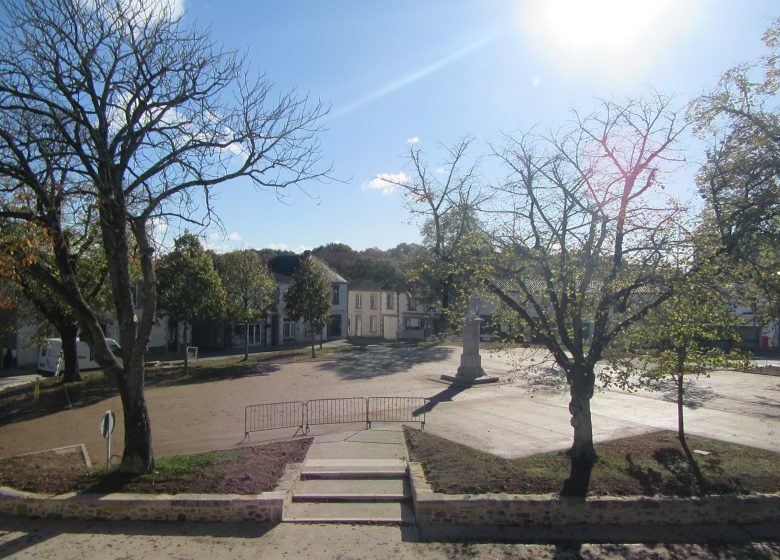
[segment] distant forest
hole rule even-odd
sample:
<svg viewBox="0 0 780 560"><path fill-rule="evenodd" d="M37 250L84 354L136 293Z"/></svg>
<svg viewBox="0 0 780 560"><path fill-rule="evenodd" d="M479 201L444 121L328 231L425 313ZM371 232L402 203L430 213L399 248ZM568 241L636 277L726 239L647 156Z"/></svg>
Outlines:
<svg viewBox="0 0 780 560"><path fill-rule="evenodd" d="M425 251L421 245L415 244L402 243L393 248L386 250L371 248L360 251L356 251L344 243L330 243L311 250L311 254L320 259L351 283L376 283L387 284L403 288L405 281L405 270L414 261L413 257ZM264 248L257 251L266 261L278 255L295 254L290 251L284 251Z"/></svg>

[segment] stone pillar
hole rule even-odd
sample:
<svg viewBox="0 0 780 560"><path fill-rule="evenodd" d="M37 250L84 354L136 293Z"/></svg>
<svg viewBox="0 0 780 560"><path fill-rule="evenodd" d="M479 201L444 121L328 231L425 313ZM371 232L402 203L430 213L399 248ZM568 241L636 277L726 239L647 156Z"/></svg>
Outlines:
<svg viewBox="0 0 780 560"><path fill-rule="evenodd" d="M463 352L461 356L461 363L458 369L455 377L455 381L467 384L471 384L476 379L483 376L485 373L481 366L481 357L479 353L481 319L477 318L466 318L464 322L463 339Z"/></svg>

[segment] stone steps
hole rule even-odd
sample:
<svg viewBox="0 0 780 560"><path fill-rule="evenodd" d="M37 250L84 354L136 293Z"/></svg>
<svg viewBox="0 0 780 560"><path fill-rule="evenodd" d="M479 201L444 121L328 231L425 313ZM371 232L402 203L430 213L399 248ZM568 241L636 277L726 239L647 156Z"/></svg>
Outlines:
<svg viewBox="0 0 780 560"><path fill-rule="evenodd" d="M414 523L414 513L410 505L410 489L406 461L402 459L376 459L354 458L350 459L312 459L304 462L300 478L293 486L291 501L285 506L284 522L310 523L389 524L397 525Z"/></svg>
<svg viewBox="0 0 780 560"><path fill-rule="evenodd" d="M293 502L387 502L402 501L410 497L410 491L408 481L400 478L333 478L317 479L300 480L296 485L293 494Z"/></svg>

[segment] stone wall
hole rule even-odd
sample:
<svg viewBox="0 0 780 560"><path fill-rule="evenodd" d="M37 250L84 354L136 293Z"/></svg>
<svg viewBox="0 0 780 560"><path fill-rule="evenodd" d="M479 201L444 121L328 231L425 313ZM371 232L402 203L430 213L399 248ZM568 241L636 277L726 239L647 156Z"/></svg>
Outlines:
<svg viewBox="0 0 780 560"><path fill-rule="evenodd" d="M116 494L101 495L95 494L67 494L52 496L23 492L0 486L0 514L45 518L70 518L90 520L179 521L196 521L219 522L246 521L277 523L282 521L284 504L290 499L290 491L300 469L300 464L289 465L274 491L253 495L178 494L174 495Z"/></svg>
<svg viewBox="0 0 780 560"><path fill-rule="evenodd" d="M435 493L425 479L422 467L419 463L410 463L410 480L417 524L542 526L603 524L640 525L736 524L764 523L780 521L780 494L729 496L712 496L697 498L648 497L594 497L586 499L562 498L557 495L514 495L508 494L452 495Z"/></svg>

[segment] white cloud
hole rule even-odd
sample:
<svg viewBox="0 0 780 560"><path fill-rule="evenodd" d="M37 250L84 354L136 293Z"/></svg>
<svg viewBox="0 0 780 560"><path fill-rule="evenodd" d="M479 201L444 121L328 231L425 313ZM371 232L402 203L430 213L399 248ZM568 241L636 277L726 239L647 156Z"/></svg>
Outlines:
<svg viewBox="0 0 780 560"><path fill-rule="evenodd" d="M407 138L406 143L409 144L413 145L421 143L420 142L420 138L417 136L412 136L414 137Z"/></svg>
<svg viewBox="0 0 780 560"><path fill-rule="evenodd" d="M399 183L406 183L411 179L405 172L400 172L398 173L383 173L379 174L368 182L363 183L362 188L364 190L381 190L384 195L388 195L395 191Z"/></svg>
<svg viewBox="0 0 780 560"><path fill-rule="evenodd" d="M312 247L305 245L301 244L294 247L290 247L287 243L268 243L265 247L272 250L283 251L292 251L295 253L300 254L306 251L312 250Z"/></svg>
<svg viewBox="0 0 780 560"><path fill-rule="evenodd" d="M538 87L542 82L542 81L541 77L537 76L533 77L533 78L531 83L533 87Z"/></svg>
<svg viewBox="0 0 780 560"><path fill-rule="evenodd" d="M158 19L164 15L174 21L180 18L184 14L185 8L185 0L115 0L116 5L128 8L142 17L151 17ZM85 0L84 5L90 9L95 9L96 5L95 0Z"/></svg>
<svg viewBox="0 0 780 560"><path fill-rule="evenodd" d="M436 174L444 174L446 171L444 167L439 167L434 170Z"/></svg>
<svg viewBox="0 0 780 560"><path fill-rule="evenodd" d="M227 239L234 242L239 241L243 238L242 237L239 233L235 232L231 232L227 235Z"/></svg>

